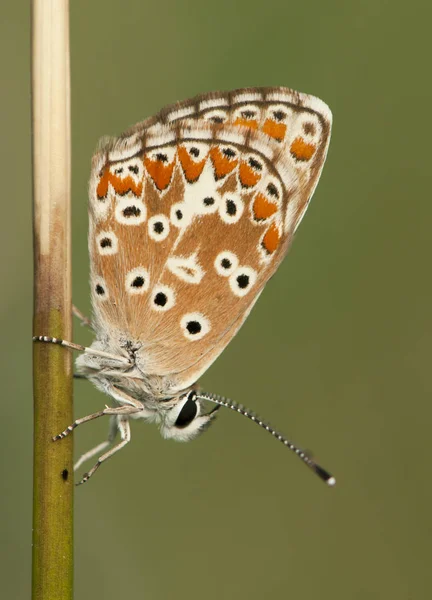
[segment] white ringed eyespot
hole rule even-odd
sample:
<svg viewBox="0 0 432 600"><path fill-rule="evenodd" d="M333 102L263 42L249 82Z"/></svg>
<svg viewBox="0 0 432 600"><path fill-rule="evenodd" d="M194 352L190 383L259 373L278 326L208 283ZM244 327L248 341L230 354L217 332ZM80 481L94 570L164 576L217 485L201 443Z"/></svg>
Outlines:
<svg viewBox="0 0 432 600"><path fill-rule="evenodd" d="M181 318L180 325L184 336L188 339L192 341L196 341L203 338L211 329L210 322L202 313L195 312L197 313L189 313L185 315Z"/></svg>
<svg viewBox="0 0 432 600"><path fill-rule="evenodd" d="M141 266L130 270L126 277L125 286L127 292L134 295L141 294L148 290L150 283L150 279L149 275L148 270Z"/></svg>
<svg viewBox="0 0 432 600"><path fill-rule="evenodd" d="M233 252L227 251L221 251L217 256L214 262L215 268L218 274L224 277L228 277L237 269L239 262L238 258Z"/></svg>

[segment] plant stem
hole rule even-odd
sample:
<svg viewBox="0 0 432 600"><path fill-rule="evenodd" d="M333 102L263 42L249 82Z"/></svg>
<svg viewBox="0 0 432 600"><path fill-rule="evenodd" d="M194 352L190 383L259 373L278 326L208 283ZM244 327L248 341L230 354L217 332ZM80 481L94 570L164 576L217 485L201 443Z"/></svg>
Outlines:
<svg viewBox="0 0 432 600"><path fill-rule="evenodd" d="M70 184L70 89L69 56L69 11L68 0L32 0L32 89L34 248L34 335L47 335L70 340L72 330L71 281ZM72 364L70 352L60 347L49 344L34 344L34 448L33 563L32 600L71 600L73 579L73 499L72 436L56 443L51 438L72 422Z"/></svg>

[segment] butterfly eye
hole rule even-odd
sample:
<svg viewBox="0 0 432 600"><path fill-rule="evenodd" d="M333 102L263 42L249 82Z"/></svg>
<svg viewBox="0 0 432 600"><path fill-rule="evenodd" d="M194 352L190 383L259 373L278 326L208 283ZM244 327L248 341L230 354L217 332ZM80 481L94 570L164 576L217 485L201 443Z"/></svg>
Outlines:
<svg viewBox="0 0 432 600"><path fill-rule="evenodd" d="M174 424L178 428L183 428L189 425L193 421L197 414L198 410L197 404L193 398L195 397L190 396L182 408Z"/></svg>

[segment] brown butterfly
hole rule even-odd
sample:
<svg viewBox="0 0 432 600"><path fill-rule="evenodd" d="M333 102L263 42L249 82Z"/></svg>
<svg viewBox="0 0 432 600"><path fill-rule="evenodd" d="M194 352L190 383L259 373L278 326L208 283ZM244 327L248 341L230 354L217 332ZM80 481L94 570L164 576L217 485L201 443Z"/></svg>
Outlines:
<svg viewBox="0 0 432 600"><path fill-rule="evenodd" d="M105 414L111 415L112 425L109 439L84 455L75 467L111 445L118 430L122 441L106 452L80 482L87 481L101 463L130 441L129 417L157 422L164 437L187 442L210 425L220 405L232 408L261 425L296 453L329 485L334 485L335 479L292 443L246 409L222 397L197 391L196 383L241 327L264 287L285 256L317 184L326 156L331 130L331 111L320 99L284 88L252 88L211 93L165 108L157 115L133 127L117 139L103 140L93 158L89 195L89 238L91 293L95 342L88 348L42 335L35 340L56 343L83 351L76 362L79 374L88 379L114 400L115 406L76 421L54 439L63 438L79 424ZM205 400L217 404L211 411L204 410Z"/></svg>

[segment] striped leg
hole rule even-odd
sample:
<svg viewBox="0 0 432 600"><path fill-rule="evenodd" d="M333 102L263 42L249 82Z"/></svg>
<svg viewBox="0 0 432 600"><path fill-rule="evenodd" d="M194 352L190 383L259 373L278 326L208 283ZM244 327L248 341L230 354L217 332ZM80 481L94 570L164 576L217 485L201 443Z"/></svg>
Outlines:
<svg viewBox="0 0 432 600"><path fill-rule="evenodd" d="M58 338L46 336L34 336L32 341L37 342L50 343L59 345L88 354L105 358L117 361L124 364L130 365L131 363L130 359L126 358L127 357L112 354L102 351L64 340Z"/></svg>
<svg viewBox="0 0 432 600"><path fill-rule="evenodd" d="M105 407L105 409L76 420L70 425L62 432L53 437L53 441L57 441L64 438L72 432L75 428L84 423L88 422L105 415L123 415L125 416L139 412L141 412L143 408L140 402L138 406L132 406L128 405L116 407Z"/></svg>
<svg viewBox="0 0 432 600"><path fill-rule="evenodd" d="M80 456L80 457L74 465L74 472L86 461L105 450L114 440L116 436L118 430L117 419L115 416L111 416L110 420L110 424L108 436L108 439L85 453Z"/></svg>
<svg viewBox="0 0 432 600"><path fill-rule="evenodd" d="M123 417L117 419L117 426L121 436L121 442L113 447L107 452L101 456L96 463L88 472L84 474L83 478L76 485L80 485L88 481L100 466L100 465L124 447L129 442L131 438L129 421L128 421L127 417Z"/></svg>

